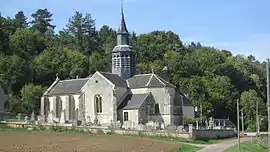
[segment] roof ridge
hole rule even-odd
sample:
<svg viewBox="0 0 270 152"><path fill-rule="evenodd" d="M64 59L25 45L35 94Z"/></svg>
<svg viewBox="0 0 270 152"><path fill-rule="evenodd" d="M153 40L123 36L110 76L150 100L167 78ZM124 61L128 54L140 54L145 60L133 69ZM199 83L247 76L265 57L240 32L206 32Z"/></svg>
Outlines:
<svg viewBox="0 0 270 152"><path fill-rule="evenodd" d="M137 76L148 75L152 75L152 73L149 73L145 74L139 74L133 76Z"/></svg>
<svg viewBox="0 0 270 152"><path fill-rule="evenodd" d="M116 76L121 77L119 75L114 73L108 72L104 72L96 71L98 72L102 74L102 73L105 74L118 75Z"/></svg>
<svg viewBox="0 0 270 152"><path fill-rule="evenodd" d="M50 86L43 94L43 96L48 94L55 86L55 85L59 83L61 81L58 79L56 79Z"/></svg>
<svg viewBox="0 0 270 152"><path fill-rule="evenodd" d="M147 93L146 92L146 97L144 97L143 102L141 102L138 108L140 108L145 101L149 96L151 93L151 92Z"/></svg>
<svg viewBox="0 0 270 152"><path fill-rule="evenodd" d="M59 82L69 81L80 80L90 79L91 78L88 77L84 78L72 79L60 80Z"/></svg>
<svg viewBox="0 0 270 152"><path fill-rule="evenodd" d="M153 74L151 74L151 76L146 84L146 86L150 86L149 85L153 77Z"/></svg>

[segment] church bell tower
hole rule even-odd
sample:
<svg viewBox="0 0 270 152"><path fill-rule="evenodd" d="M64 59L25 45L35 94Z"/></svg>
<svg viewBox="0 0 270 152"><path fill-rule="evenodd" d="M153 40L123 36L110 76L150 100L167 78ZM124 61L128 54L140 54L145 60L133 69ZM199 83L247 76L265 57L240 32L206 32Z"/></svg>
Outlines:
<svg viewBox="0 0 270 152"><path fill-rule="evenodd" d="M130 44L130 40L129 36L130 36L126 26L123 9L123 2L122 0L121 7L121 13L120 26L117 32L117 44L112 51L112 73L117 74L121 77L125 79L128 79L134 75L136 71L136 54L131 45Z"/></svg>

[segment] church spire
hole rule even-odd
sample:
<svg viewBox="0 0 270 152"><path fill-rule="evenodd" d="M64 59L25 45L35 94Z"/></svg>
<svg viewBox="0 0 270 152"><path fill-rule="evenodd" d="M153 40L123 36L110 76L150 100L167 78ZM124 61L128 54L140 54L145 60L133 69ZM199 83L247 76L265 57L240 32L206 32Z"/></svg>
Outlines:
<svg viewBox="0 0 270 152"><path fill-rule="evenodd" d="M123 0L121 0L121 16L119 28L117 32L117 44L112 51L112 73L116 74L120 76L125 79L128 79L134 75L136 71L136 53L130 45L130 39L129 41L130 36L128 31L127 28L124 16L123 4Z"/></svg>
<svg viewBox="0 0 270 152"><path fill-rule="evenodd" d="M121 13L120 26L118 32L119 33L128 33L127 27L126 26L124 14L123 7L123 0L121 0Z"/></svg>

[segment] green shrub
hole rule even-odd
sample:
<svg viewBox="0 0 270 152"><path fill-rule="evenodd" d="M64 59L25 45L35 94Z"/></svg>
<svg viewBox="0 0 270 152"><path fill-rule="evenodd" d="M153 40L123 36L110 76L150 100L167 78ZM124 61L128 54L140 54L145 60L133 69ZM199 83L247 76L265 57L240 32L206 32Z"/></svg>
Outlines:
<svg viewBox="0 0 270 152"><path fill-rule="evenodd" d="M257 145L263 148L267 149L268 147L268 139L267 141L268 137L267 136L263 137L265 136L260 136L257 141Z"/></svg>

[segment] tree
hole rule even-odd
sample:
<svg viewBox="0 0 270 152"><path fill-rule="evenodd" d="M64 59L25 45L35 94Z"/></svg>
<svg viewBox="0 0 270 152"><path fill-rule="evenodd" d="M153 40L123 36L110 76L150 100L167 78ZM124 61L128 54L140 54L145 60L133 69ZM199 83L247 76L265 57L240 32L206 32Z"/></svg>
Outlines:
<svg viewBox="0 0 270 152"><path fill-rule="evenodd" d="M73 41L77 46L75 49L79 50L83 52L87 55L90 55L92 51L97 51L96 49L98 48L97 41L97 33L95 29L95 20L93 20L91 15L90 14L86 14L84 17L83 14L77 11L76 11L74 16L71 17L67 25L67 29L64 29L67 33L68 34L73 37L74 41Z"/></svg>
<svg viewBox="0 0 270 152"><path fill-rule="evenodd" d="M93 52L90 57L89 62L90 62L89 66L89 70L92 75L95 71L111 71L110 66L109 67L110 63L110 61L109 63L107 59L106 61L106 58L103 58L103 54L102 54L98 52Z"/></svg>
<svg viewBox="0 0 270 152"><path fill-rule="evenodd" d="M49 48L40 54L35 60L35 66L36 64L35 70L37 74L35 81L41 84L42 82L47 85L51 84L53 80L54 81L56 73L59 73L59 76L61 79L74 78L78 75L80 77L84 77L88 76L88 60L86 56L85 56L80 52L76 50L72 50L65 48Z"/></svg>
<svg viewBox="0 0 270 152"><path fill-rule="evenodd" d="M23 11L19 11L15 16L14 23L15 27L18 28L24 28L28 27L27 17L25 16Z"/></svg>
<svg viewBox="0 0 270 152"><path fill-rule="evenodd" d="M138 54L138 61L143 62L158 60L163 59L166 52L170 50L176 51L180 50L182 46L183 46L181 41L179 38L179 36L170 31L167 32L163 31L154 31L148 34L142 34L138 36L135 44L134 47Z"/></svg>
<svg viewBox="0 0 270 152"><path fill-rule="evenodd" d="M14 33L15 29L16 30L13 24L12 19L8 18L10 17L5 18L1 16L1 12L0 15L0 53L2 52L6 54L12 54L12 52L10 50L9 43L10 45L9 40L9 36Z"/></svg>
<svg viewBox="0 0 270 152"><path fill-rule="evenodd" d="M30 82L33 76L31 72L31 70L28 63L24 60L18 56L15 55L11 56L0 54L0 75L1 73L0 79L0 83L7 94L13 94L18 95L19 91L24 84Z"/></svg>
<svg viewBox="0 0 270 152"><path fill-rule="evenodd" d="M53 19L52 18L53 13L52 15L47 9L38 9L34 14L33 12L32 17L35 19L30 22L32 24L32 28L37 30L41 32L43 35L47 30L52 29L52 31L55 27L55 25L53 25L50 23Z"/></svg>
<svg viewBox="0 0 270 152"><path fill-rule="evenodd" d="M246 114L246 121L250 123L247 124L249 128L253 128L252 125L255 124L256 118L256 105L258 101L259 107L265 106L261 98L260 98L255 90L250 90L243 92L241 95L240 101L240 105L242 108L242 109Z"/></svg>
<svg viewBox="0 0 270 152"><path fill-rule="evenodd" d="M108 55L112 53L111 52L116 45L116 31L113 30L113 29L106 25L102 26L98 32L98 35L99 41L101 45L101 52L103 52Z"/></svg>
<svg viewBox="0 0 270 152"><path fill-rule="evenodd" d="M40 99L43 93L46 89L40 85L27 84L22 88L20 92L21 94L21 101L23 109L23 111L20 111L26 114L29 114L33 112L34 110L35 114L39 114L40 112Z"/></svg>
<svg viewBox="0 0 270 152"><path fill-rule="evenodd" d="M11 46L14 52L21 57L28 60L32 59L33 56L36 56L42 52L45 48L45 44L44 35L38 31L37 30L29 29L30 28L20 29L20 28L16 30L16 31L10 38Z"/></svg>

